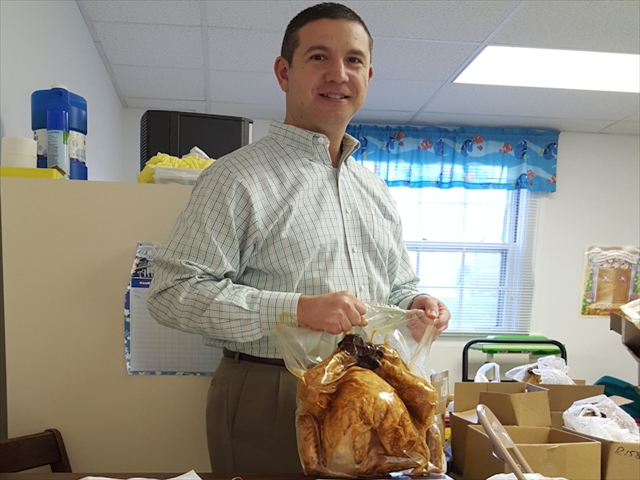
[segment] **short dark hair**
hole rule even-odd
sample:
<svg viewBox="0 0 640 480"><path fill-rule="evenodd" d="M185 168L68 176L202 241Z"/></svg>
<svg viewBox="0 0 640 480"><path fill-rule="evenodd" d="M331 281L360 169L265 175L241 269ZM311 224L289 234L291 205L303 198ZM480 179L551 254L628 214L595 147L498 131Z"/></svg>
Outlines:
<svg viewBox="0 0 640 480"><path fill-rule="evenodd" d="M299 45L299 30L310 22L323 19L348 20L359 24L363 27L367 34L369 41L370 56L371 56L373 47L373 39L365 23L357 13L348 7L339 3L325 2L307 8L299 13L290 21L285 32L281 49L281 56L291 65L293 58L294 52Z"/></svg>

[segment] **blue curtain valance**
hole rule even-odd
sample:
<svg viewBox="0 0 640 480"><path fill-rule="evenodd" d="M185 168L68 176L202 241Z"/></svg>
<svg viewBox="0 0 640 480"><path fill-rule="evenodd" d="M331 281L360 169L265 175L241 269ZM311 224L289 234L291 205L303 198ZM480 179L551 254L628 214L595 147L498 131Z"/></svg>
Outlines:
<svg viewBox="0 0 640 480"><path fill-rule="evenodd" d="M349 125L346 132L360 141L360 147L353 157L386 181L389 186L428 187L444 188L459 187L470 189L525 189L533 191L556 192L557 143L560 132L548 130L511 129L464 127L453 129L438 127L381 126L369 125Z"/></svg>

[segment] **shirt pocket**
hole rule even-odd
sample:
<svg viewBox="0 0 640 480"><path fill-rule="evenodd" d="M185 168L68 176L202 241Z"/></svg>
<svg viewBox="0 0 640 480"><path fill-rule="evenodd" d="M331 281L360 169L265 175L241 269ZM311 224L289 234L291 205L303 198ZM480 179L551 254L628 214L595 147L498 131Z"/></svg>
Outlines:
<svg viewBox="0 0 640 480"><path fill-rule="evenodd" d="M402 232L400 224L383 216L379 211L373 209L360 214L363 221L360 229L362 234L363 242L363 250L386 264L397 259L399 242L402 242Z"/></svg>

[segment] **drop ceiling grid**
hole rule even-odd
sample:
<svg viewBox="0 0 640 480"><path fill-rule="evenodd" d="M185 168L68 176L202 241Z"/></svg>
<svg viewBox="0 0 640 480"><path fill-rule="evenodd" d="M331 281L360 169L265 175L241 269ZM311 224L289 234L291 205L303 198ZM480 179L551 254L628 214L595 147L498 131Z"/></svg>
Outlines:
<svg viewBox="0 0 640 480"><path fill-rule="evenodd" d="M637 53L640 49L640 1L482 1L391 1L345 1L366 20L374 36L374 75L365 104L353 121L408 122L419 124L484 122L488 125L538 126L578 131L637 134L640 95L597 92L460 85L445 83L460 66L468 62L478 46L489 38L491 44L606 50ZM95 29L94 39L104 51L103 59L113 73L114 84L127 106L138 108L163 108L206 111L205 89L209 89L211 99L210 112L259 118L284 118L284 97L273 74L273 62L278 54L285 24L302 9L318 2L314 0L206 1L208 43L203 42L199 1L144 1L78 0L87 14L86 19ZM206 85L203 67L204 55L209 55L210 81ZM416 115L424 104L428 110Z"/></svg>

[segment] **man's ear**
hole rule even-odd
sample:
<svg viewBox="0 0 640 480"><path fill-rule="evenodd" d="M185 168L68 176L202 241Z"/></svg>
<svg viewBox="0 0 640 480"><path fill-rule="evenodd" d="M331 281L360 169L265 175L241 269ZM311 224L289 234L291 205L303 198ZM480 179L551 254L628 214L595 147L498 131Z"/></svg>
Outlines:
<svg viewBox="0 0 640 480"><path fill-rule="evenodd" d="M283 56L278 56L275 61L274 67L274 71L279 84L282 91L286 93L288 92L289 74L289 63Z"/></svg>

